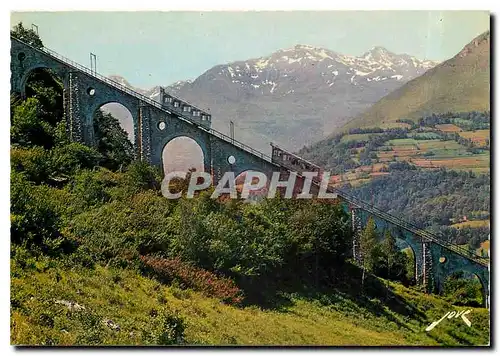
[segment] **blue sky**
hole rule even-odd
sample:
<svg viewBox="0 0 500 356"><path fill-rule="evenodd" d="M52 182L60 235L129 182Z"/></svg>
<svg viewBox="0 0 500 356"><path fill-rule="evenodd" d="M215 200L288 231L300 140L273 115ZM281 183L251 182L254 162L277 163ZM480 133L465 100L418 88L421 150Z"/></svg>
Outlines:
<svg viewBox="0 0 500 356"><path fill-rule="evenodd" d="M134 86L145 88L155 85L168 85L178 80L193 79L215 65L267 55L281 48L289 48L298 43L324 47L343 54L360 55L375 46L382 46L396 53L406 53L422 59L444 60L453 56L474 37L489 29L489 13L484 11L340 11L289 12L51 12L19 12L11 14L11 26L21 21L28 27L35 23L46 46L86 66L90 66L89 52L94 52L98 56L97 71L104 75L117 74L122 75Z"/></svg>

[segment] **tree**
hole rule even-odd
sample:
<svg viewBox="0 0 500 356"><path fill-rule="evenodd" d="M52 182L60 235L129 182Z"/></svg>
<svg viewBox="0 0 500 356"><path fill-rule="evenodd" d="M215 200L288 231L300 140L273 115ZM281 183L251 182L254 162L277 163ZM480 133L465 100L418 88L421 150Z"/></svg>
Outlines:
<svg viewBox="0 0 500 356"><path fill-rule="evenodd" d="M32 70L26 84L26 98L35 97L40 103L40 111L38 115L41 120L45 121L51 125L56 126L58 122L62 121L64 115L63 104L63 83L53 71L43 68Z"/></svg>
<svg viewBox="0 0 500 356"><path fill-rule="evenodd" d="M406 278L409 284L414 284L415 282L415 257L414 253L411 248L407 248L402 251L403 255L403 259L405 260L405 272Z"/></svg>
<svg viewBox="0 0 500 356"><path fill-rule="evenodd" d="M61 236L60 230L62 221L61 218L63 212L67 206L68 197L67 192L50 188L45 185L35 185L27 180L23 172L13 172L11 174L11 185L10 189L11 197L11 206L10 210L11 218L11 240L13 244L23 245L34 252L56 253L64 246L65 238Z"/></svg>
<svg viewBox="0 0 500 356"><path fill-rule="evenodd" d="M382 245L382 253L385 259L384 263L386 271L386 278L394 280L402 280L406 277L405 274L405 256L399 249L396 243L395 237L388 231L386 231Z"/></svg>
<svg viewBox="0 0 500 356"><path fill-rule="evenodd" d="M25 29L21 21L11 30L11 36L12 36L34 47L39 48L43 48L43 42L35 31L31 29Z"/></svg>
<svg viewBox="0 0 500 356"><path fill-rule="evenodd" d="M49 149L52 145L53 127L46 122L39 119L39 114L41 109L39 100L32 98L28 98L28 99L13 109L11 121L11 127L10 131L11 135L11 142L14 144L18 144L24 146L42 146Z"/></svg>
<svg viewBox="0 0 500 356"><path fill-rule="evenodd" d="M105 114L99 109L94 116L94 129L97 146L98 151L105 157L101 165L112 170L118 170L120 167L129 165L134 158L134 147L128 138L127 132L122 129L119 123L119 121L110 114Z"/></svg>
<svg viewBox="0 0 500 356"><path fill-rule="evenodd" d="M374 259L374 252L377 246L377 235L375 222L373 218L374 217L370 217L367 224L360 237L360 250L362 258L362 271L363 269L362 278L362 286L364 283L365 275L366 271L372 272L376 263Z"/></svg>

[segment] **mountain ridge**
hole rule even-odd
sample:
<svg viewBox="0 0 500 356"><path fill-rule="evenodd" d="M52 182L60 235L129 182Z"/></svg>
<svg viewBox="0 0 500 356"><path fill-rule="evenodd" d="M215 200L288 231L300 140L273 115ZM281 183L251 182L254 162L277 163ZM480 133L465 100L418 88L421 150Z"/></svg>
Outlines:
<svg viewBox="0 0 500 356"><path fill-rule="evenodd" d="M473 39L467 44L453 57L429 70L421 76L410 81L383 98L366 111L345 124L339 131L345 131L351 128L389 124L401 118L415 118L432 113L443 113L449 111L459 112L464 111L486 111L490 109L489 99L490 95L490 32L486 31Z"/></svg>
<svg viewBox="0 0 500 356"><path fill-rule="evenodd" d="M167 86L167 92L213 114L213 128L224 132L228 131L229 121L234 121L236 130L236 138L252 146L261 147L271 141L289 149L297 149L314 142L342 124L355 113L360 113L385 95L411 79L424 73L439 62L423 60L404 54L396 54L380 46L374 47L359 57L341 54L324 48L302 44L298 44L291 48L281 49L266 56L220 64L209 69L192 81L180 81ZM148 89L134 89L156 100L160 99L158 86ZM133 88L125 79L113 75L114 80Z"/></svg>

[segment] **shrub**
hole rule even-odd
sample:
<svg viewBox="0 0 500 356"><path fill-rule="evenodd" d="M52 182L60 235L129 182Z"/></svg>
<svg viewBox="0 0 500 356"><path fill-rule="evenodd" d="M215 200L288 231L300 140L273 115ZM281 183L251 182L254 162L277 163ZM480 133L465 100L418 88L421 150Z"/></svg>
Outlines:
<svg viewBox="0 0 500 356"><path fill-rule="evenodd" d="M71 191L75 197L75 203L82 208L84 208L102 204L109 200L109 196L104 188L106 183L101 180L99 175L92 171L86 170L82 170L76 174L73 178L71 186Z"/></svg>
<svg viewBox="0 0 500 356"><path fill-rule="evenodd" d="M243 299L241 291L231 279L219 276L209 271L193 266L182 261L178 258L171 259L167 259L148 256L141 256L141 259L145 266L157 276L157 278L165 282L169 282L176 281L186 288L191 288L201 292L208 296L221 299L225 302L233 304L240 303Z"/></svg>
<svg viewBox="0 0 500 356"><path fill-rule="evenodd" d="M137 263L139 254L164 253L168 251L172 230L168 220L171 210L171 202L151 191L137 194L122 201L112 201L85 211L71 218L65 230L67 236L85 246L87 251L96 261L121 265L128 265Z"/></svg>
<svg viewBox="0 0 500 356"><path fill-rule="evenodd" d="M147 329L142 329L143 338L147 344L160 345L177 345L185 343L185 323L183 318L175 312L173 312L165 308L159 311L153 309L150 315L152 316L151 327Z"/></svg>
<svg viewBox="0 0 500 356"><path fill-rule="evenodd" d="M154 190L159 190L161 186L161 177L160 173L156 168L151 166L144 162L140 161L133 161L127 168L126 174L127 182L131 189L137 192L143 190L153 189Z"/></svg>
<svg viewBox="0 0 500 356"><path fill-rule="evenodd" d="M60 235L61 219L65 212L68 197L64 191L44 186L35 186L30 183L22 173L13 172L11 175L11 238L13 243L20 244L30 247L39 246L43 252L54 252L64 247L66 240Z"/></svg>
<svg viewBox="0 0 500 356"><path fill-rule="evenodd" d="M102 316L95 312L91 311L85 311L83 312L71 313L71 319L75 320L79 326L80 330L78 330L77 337L75 341L75 345L102 345L106 334L105 328L102 322Z"/></svg>
<svg viewBox="0 0 500 356"><path fill-rule="evenodd" d="M179 316L175 314L171 313L167 313L163 312L157 318L159 317L159 331L157 340L157 344L162 345L171 345L180 344L184 342L184 333L185 329L184 320Z"/></svg>
<svg viewBox="0 0 500 356"><path fill-rule="evenodd" d="M46 122L40 119L41 106L39 101L35 98L30 98L13 108L10 133L12 143L27 146L42 146L46 148L51 148L53 141L52 134L53 128Z"/></svg>
<svg viewBox="0 0 500 356"><path fill-rule="evenodd" d="M311 202L300 202L296 209L293 209L293 214L290 219L290 230L291 241L288 247L291 251L286 254L291 267L296 271L306 268L315 269L318 267L326 271L340 268L350 253L351 239L351 231L350 222L348 217L339 205L316 201Z"/></svg>
<svg viewBox="0 0 500 356"><path fill-rule="evenodd" d="M260 206L247 204L239 206L228 202L220 202L210 199L209 195L204 192L196 199L179 199L172 220L172 225L174 232L169 256L179 256L182 260L191 262L200 267L209 270L217 270L227 275L237 277L252 277L272 273L283 261L284 248L287 240L286 225L283 212L273 206Z"/></svg>
<svg viewBox="0 0 500 356"><path fill-rule="evenodd" d="M41 147L37 146L32 148L11 148L11 164L12 170L19 172L24 171L26 178L30 181L39 184L46 181L51 172L50 156L48 151Z"/></svg>
<svg viewBox="0 0 500 356"><path fill-rule="evenodd" d="M79 143L74 142L63 146L58 146L51 151L52 157L52 162L54 169L57 173L69 175L74 173L80 169L91 169L98 164L102 156L94 149Z"/></svg>

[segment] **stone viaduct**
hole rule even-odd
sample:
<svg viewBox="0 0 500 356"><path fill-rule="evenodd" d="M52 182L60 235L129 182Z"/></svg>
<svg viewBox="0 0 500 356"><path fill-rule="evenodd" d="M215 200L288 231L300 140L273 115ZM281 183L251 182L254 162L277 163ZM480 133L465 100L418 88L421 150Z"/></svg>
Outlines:
<svg viewBox="0 0 500 356"><path fill-rule="evenodd" d="M95 111L107 103L116 102L127 108L133 117L136 157L153 165L163 166L162 151L166 144L177 137L186 136L196 141L203 151L204 163L204 171L211 172L215 185L226 171L232 171L237 175L248 170L260 171L269 177L275 171L287 173L294 170L272 154L272 158L211 128L211 115L196 107L161 90L160 101L155 101L113 81L46 48L37 49L11 37L11 91L24 96L26 83L31 73L40 68L49 69L59 77L63 84L64 111L70 139L90 145L95 145L94 138L93 119ZM411 248L415 257L415 275L418 283L425 285L428 291L440 291L447 276L457 271L464 271L476 275L482 283L485 304L489 307L489 263L478 256L473 256L463 248L446 242L440 238L358 200L341 191L337 191L344 208L351 214L354 233L353 255L358 261L361 257L359 251L359 233L369 218L373 217L379 230L389 230L394 236L405 241Z"/></svg>

